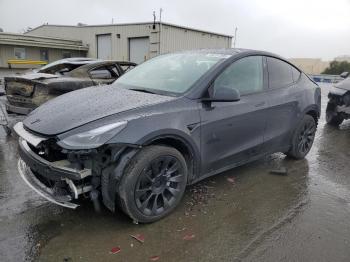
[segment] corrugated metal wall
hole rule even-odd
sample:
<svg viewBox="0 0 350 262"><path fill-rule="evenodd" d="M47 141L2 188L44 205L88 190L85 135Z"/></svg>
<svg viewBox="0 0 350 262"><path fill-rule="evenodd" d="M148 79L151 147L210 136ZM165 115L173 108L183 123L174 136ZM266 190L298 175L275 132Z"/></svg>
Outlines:
<svg viewBox="0 0 350 262"><path fill-rule="evenodd" d="M231 48L231 37L226 36L222 36L214 34L186 29L172 26L162 25L161 30L161 53L165 53L183 50L193 49L208 48Z"/></svg>
<svg viewBox="0 0 350 262"><path fill-rule="evenodd" d="M72 57L85 56L85 51L67 50L53 49L49 48L33 47L18 46L0 45L0 67L5 67L6 69L8 65L7 61L10 59L15 59L14 52L14 48L18 47L21 48L25 48L25 52L26 56L25 59L30 60L40 60L40 50L48 50L49 56L49 61L47 62L52 62L63 58L63 52L70 52ZM16 68L34 68L37 66L29 65L14 65L11 67Z"/></svg>
<svg viewBox="0 0 350 262"><path fill-rule="evenodd" d="M31 31L26 34L33 35L40 35L44 36L68 38L81 40L90 47L87 56L97 58L97 35L102 34L111 34L112 44L112 59L117 60L129 60L129 38L140 37L149 37L150 41L150 52L147 58L151 58L159 54L159 23L154 30L152 23L147 24L132 24L118 25L84 26L80 27L70 26L63 26L45 25ZM161 53L165 53L183 50L203 48L227 48L231 47L231 42L232 38L228 36L217 35L217 34L182 28L167 24L162 24L160 44Z"/></svg>
<svg viewBox="0 0 350 262"><path fill-rule="evenodd" d="M139 37L150 37L152 29L152 26L148 24L144 24L140 25L119 25L88 27L43 26L26 34L36 35L53 36L65 38L73 38L82 40L84 44L88 44L89 46L88 57L97 58L97 35L102 34L111 34L112 44L112 59L119 60L128 60L129 44L128 38Z"/></svg>

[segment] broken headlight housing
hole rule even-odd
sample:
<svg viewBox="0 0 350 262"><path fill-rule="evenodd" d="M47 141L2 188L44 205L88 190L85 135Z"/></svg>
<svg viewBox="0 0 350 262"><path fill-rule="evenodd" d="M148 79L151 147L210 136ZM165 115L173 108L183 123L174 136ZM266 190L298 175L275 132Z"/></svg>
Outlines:
<svg viewBox="0 0 350 262"><path fill-rule="evenodd" d="M128 121L122 121L118 122L105 125L86 131L69 136L59 141L57 144L64 148L69 149L88 149L97 148L103 145L126 127Z"/></svg>

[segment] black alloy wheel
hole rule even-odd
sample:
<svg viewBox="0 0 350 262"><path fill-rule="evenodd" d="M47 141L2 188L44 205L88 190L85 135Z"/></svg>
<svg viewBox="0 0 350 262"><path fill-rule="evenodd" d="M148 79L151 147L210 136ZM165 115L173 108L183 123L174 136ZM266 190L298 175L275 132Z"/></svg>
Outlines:
<svg viewBox="0 0 350 262"><path fill-rule="evenodd" d="M170 207L171 207L181 192L180 187L181 184L185 178L181 165L175 157L171 156L161 156L151 162L142 172L138 180L135 191L135 199L138 209L145 215L158 215L165 211Z"/></svg>
<svg viewBox="0 0 350 262"><path fill-rule="evenodd" d="M301 159L305 157L309 152L310 151L314 141L316 132L317 126L315 119L310 115L304 115L303 119L302 119L298 125L295 130L292 138L292 142L290 150L286 154L291 157L297 159Z"/></svg>
<svg viewBox="0 0 350 262"><path fill-rule="evenodd" d="M305 155L309 152L311 148L315 137L316 127L314 121L308 121L304 123L301 130L299 134L298 141L298 151Z"/></svg>
<svg viewBox="0 0 350 262"><path fill-rule="evenodd" d="M181 200L186 188L188 174L186 161L182 154L174 148L161 145L153 145L142 148L130 161L119 184L119 190L118 194L119 206L125 213L135 221L143 223L148 223L156 221L164 217L175 209Z"/></svg>

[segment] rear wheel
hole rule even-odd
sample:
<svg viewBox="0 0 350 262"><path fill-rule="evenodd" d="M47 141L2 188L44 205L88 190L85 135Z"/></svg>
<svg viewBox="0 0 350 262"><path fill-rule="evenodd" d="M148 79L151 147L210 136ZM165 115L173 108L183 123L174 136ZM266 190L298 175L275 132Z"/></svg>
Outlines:
<svg viewBox="0 0 350 262"><path fill-rule="evenodd" d="M156 221L164 217L174 210L182 198L187 184L187 167L185 159L180 152L173 148L164 146L150 146L144 148L132 159L125 172L121 180L119 187L119 192L120 206L126 214L136 221L143 223L148 223Z"/></svg>
<svg viewBox="0 0 350 262"><path fill-rule="evenodd" d="M326 120L327 124L334 126L338 126L343 122L344 118L340 115L339 114L336 110L337 105L334 103L329 102L326 109Z"/></svg>
<svg viewBox="0 0 350 262"><path fill-rule="evenodd" d="M305 115L299 124L294 132L292 140L292 146L290 150L287 154L287 155L296 159L301 159L305 157L308 153L312 147L315 136L316 128L316 123L313 117L309 115Z"/></svg>

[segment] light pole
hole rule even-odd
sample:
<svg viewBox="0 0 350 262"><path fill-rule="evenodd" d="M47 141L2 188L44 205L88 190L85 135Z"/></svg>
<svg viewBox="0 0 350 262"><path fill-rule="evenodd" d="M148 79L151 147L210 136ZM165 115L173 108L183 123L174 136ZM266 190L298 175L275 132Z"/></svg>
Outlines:
<svg viewBox="0 0 350 262"><path fill-rule="evenodd" d="M234 46L232 47L236 48L236 44L237 34L238 29L239 28L235 27L234 40Z"/></svg>
<svg viewBox="0 0 350 262"><path fill-rule="evenodd" d="M159 56L161 53L161 31L162 15L163 9L161 8L160 7L159 14Z"/></svg>

